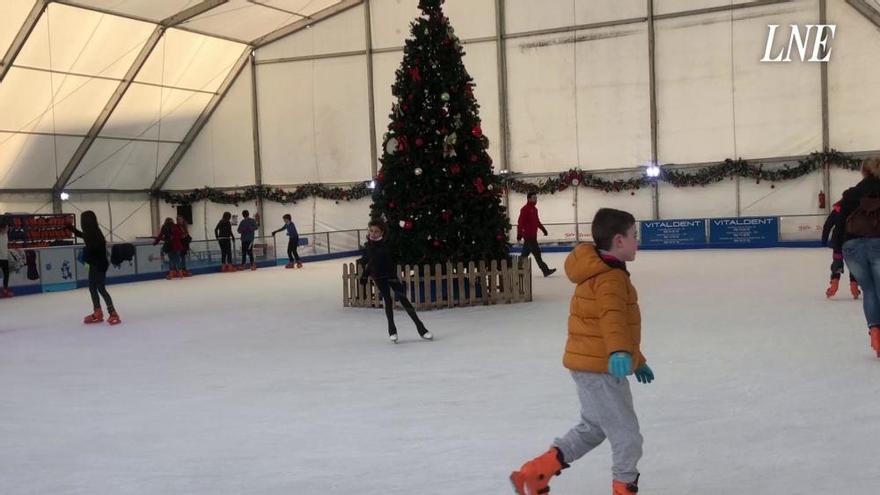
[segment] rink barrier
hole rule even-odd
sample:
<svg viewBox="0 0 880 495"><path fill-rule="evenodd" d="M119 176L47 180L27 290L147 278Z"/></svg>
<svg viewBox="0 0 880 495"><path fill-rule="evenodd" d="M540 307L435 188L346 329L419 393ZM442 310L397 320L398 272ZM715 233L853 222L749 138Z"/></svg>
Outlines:
<svg viewBox="0 0 880 495"><path fill-rule="evenodd" d="M511 304L532 301L531 262L521 264L519 256L513 256L508 260L499 260L462 263L463 262L419 266L397 265L398 279L403 283L407 297L417 310L428 310L494 304ZM343 264L343 307L383 308L382 298L371 277L365 286L360 283L364 267L355 261ZM394 306L400 309L400 304L395 300Z"/></svg>

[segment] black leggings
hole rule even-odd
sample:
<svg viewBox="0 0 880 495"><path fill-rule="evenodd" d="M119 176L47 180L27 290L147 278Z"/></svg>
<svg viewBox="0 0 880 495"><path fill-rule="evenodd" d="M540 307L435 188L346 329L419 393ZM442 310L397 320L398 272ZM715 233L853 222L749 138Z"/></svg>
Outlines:
<svg viewBox="0 0 880 495"><path fill-rule="evenodd" d="M391 297L392 290L396 297L416 325L420 334L424 333L424 327L422 323L419 319L414 308L406 296L403 285L399 280L393 279L378 279L375 283L383 299L383 303L389 330L389 334L392 335L397 333L393 318L393 301Z"/></svg>
<svg viewBox="0 0 880 495"><path fill-rule="evenodd" d="M232 264L232 248L230 239L219 239L218 241L220 245L221 251L221 264Z"/></svg>
<svg viewBox="0 0 880 495"><path fill-rule="evenodd" d="M89 271L89 288L94 310L101 310L99 295L102 296L109 312L113 312L114 308L112 300L106 289L106 271L90 268Z"/></svg>
<svg viewBox="0 0 880 495"><path fill-rule="evenodd" d="M287 252L290 263L295 261L298 263L300 262L300 258L297 251L299 238L290 238L288 243Z"/></svg>
<svg viewBox="0 0 880 495"><path fill-rule="evenodd" d="M540 248L536 239L525 239L523 242L523 246L521 254L521 260L524 262L531 253L534 256L537 263L543 274L546 274L551 270L542 259Z"/></svg>
<svg viewBox="0 0 880 495"><path fill-rule="evenodd" d="M9 264L8 260L0 260L0 269L3 273L3 288L6 289L8 288L9 278Z"/></svg>
<svg viewBox="0 0 880 495"><path fill-rule="evenodd" d="M253 241L241 240L242 248L242 265L247 265L247 258L249 255L251 264L254 264L253 245Z"/></svg>

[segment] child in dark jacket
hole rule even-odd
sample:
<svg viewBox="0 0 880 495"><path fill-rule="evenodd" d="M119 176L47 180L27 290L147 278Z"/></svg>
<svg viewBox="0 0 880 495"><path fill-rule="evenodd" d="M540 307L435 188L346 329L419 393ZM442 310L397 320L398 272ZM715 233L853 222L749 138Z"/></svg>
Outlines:
<svg viewBox="0 0 880 495"><path fill-rule="evenodd" d="M833 248L833 260L831 266L830 284L826 291L826 297L831 298L837 293L839 286L840 279L844 271L844 259L842 251L842 239L845 227L845 220L842 216L839 202L833 205L831 214L828 216L823 227L822 236L822 244ZM850 271L850 291L853 298L858 299L860 295L859 285L852 273Z"/></svg>
<svg viewBox="0 0 880 495"><path fill-rule="evenodd" d="M366 264L360 281L362 285L366 285L368 276L372 277L383 299L383 304L388 324L389 337L392 343L398 343L397 330L393 318L393 301L390 291L394 291L395 296L404 308L415 324L420 337L426 340L432 340L433 336L426 328L419 318L414 308L406 296L403 284L398 280L395 263L392 258L385 240L387 233L387 226L381 220L374 220L369 223L369 234L365 249Z"/></svg>
<svg viewBox="0 0 880 495"><path fill-rule="evenodd" d="M86 316L83 320L85 324L92 324L104 321L99 295L104 299L109 315L107 322L111 325L120 324L121 320L115 309L112 299L106 289L106 273L109 268L109 262L107 257L106 240L100 229L95 213L89 209L81 213L80 221L82 232L69 223L66 227L76 235L84 240L83 260L89 267L89 289L94 308L93 313Z"/></svg>
<svg viewBox="0 0 880 495"><path fill-rule="evenodd" d="M285 230L289 239L288 244L287 251L289 263L284 267L288 269L296 267L297 268L302 268L302 263L297 251L299 240L298 232L290 214L285 214L283 217L284 225L280 228L272 232L273 237L278 233Z"/></svg>
<svg viewBox="0 0 880 495"><path fill-rule="evenodd" d="M240 235L242 250L242 261L241 270L247 269L247 259L250 258L250 267L252 271L257 269L253 254L253 245L255 237L255 233L259 226L259 219L250 218L249 210L245 210L241 213L243 218L237 229Z"/></svg>
<svg viewBox="0 0 880 495"><path fill-rule="evenodd" d="M235 240L232 229L230 212L224 212L222 218L216 226L214 232L221 249L221 272L231 272L235 270L232 259L232 244Z"/></svg>

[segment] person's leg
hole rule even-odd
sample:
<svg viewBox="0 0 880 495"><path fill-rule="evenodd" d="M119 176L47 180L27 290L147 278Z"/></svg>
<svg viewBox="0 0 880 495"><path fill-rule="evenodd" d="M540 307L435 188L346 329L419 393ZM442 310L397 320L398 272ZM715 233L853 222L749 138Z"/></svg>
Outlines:
<svg viewBox="0 0 880 495"><path fill-rule="evenodd" d="M294 243L294 239L289 237L287 249L287 253L289 260L290 263L294 263L295 259L294 254L296 247Z"/></svg>
<svg viewBox="0 0 880 495"><path fill-rule="evenodd" d="M106 288L106 271L99 271L96 275L96 285L97 291L102 297L108 310L111 314L115 312L114 304Z"/></svg>
<svg viewBox="0 0 880 495"><path fill-rule="evenodd" d="M394 321L393 312L393 300L391 296L391 289L388 280L382 279L374 280L376 286L380 293L383 300L383 304L388 326L389 335L396 335L397 331Z"/></svg>
<svg viewBox="0 0 880 495"><path fill-rule="evenodd" d="M248 241L243 240L241 241L242 257L242 266L246 266L247 262L247 251Z"/></svg>
<svg viewBox="0 0 880 495"><path fill-rule="evenodd" d="M550 271L550 269L542 259L541 254L540 248L536 239L526 241L529 245L530 243L529 250L533 255L539 267L544 275L547 275Z"/></svg>
<svg viewBox="0 0 880 495"><path fill-rule="evenodd" d="M101 272L89 266L88 283L89 281L89 290L91 298L93 305L93 309L100 312L101 308L98 290L99 279L99 275Z"/></svg>
<svg viewBox="0 0 880 495"><path fill-rule="evenodd" d="M407 297L403 283L398 280L393 280L388 282L389 287L394 293L396 298L415 324L418 332L421 336L425 336L428 332L423 323L419 318L415 309Z"/></svg>
<svg viewBox="0 0 880 495"><path fill-rule="evenodd" d="M3 290L7 290L9 286L9 264L8 260L0 260L0 270L2 270L3 276L2 274L3 280Z"/></svg>
<svg viewBox="0 0 880 495"><path fill-rule="evenodd" d="M880 300L878 300L877 289L875 285L874 268L869 260L870 249L868 243L869 239L853 239L846 242L843 247L844 259L852 275L858 280L863 292L863 311L868 327L880 325Z"/></svg>

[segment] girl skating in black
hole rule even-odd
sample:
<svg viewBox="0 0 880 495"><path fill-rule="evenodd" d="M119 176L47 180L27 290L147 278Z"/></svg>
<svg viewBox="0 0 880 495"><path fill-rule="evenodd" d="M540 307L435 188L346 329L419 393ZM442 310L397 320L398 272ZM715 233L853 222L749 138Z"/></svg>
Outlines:
<svg viewBox="0 0 880 495"><path fill-rule="evenodd" d="M387 226L381 220L374 220L369 223L369 238L365 248L366 265L360 281L362 285L366 285L367 277L371 276L382 296L384 308L388 324L389 339L394 343L398 342L397 330L393 318L393 302L390 291L394 291L395 297L399 301L413 321L421 338L432 341L432 335L425 327L419 318L414 308L407 298L403 284L398 280L395 266L384 238L387 232Z"/></svg>
<svg viewBox="0 0 880 495"><path fill-rule="evenodd" d="M92 324L104 321L104 317L101 306L99 296L103 297L109 315L107 322L111 325L120 324L121 320L115 309L111 298L106 289L106 273L109 267L109 262L107 257L106 240L99 226L95 213L90 210L82 212L80 220L82 231L69 224L67 226L76 236L82 238L85 244L83 255L83 260L89 267L89 289L94 309L93 313L84 318L84 324Z"/></svg>

